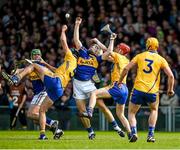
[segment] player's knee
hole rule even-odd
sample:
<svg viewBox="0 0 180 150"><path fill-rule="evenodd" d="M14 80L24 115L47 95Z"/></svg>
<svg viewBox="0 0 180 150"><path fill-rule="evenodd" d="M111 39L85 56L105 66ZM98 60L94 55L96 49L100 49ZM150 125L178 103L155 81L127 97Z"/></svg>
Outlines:
<svg viewBox="0 0 180 150"><path fill-rule="evenodd" d="M30 111L27 112L27 117L30 118L32 118L32 115Z"/></svg>
<svg viewBox="0 0 180 150"><path fill-rule="evenodd" d="M39 117L38 113L31 111L33 112L29 111L27 113L27 117L31 119L38 118Z"/></svg>
<svg viewBox="0 0 180 150"><path fill-rule="evenodd" d="M41 105L39 112L40 113L45 113L47 109L46 108L44 105Z"/></svg>
<svg viewBox="0 0 180 150"><path fill-rule="evenodd" d="M158 108L154 107L153 107L149 110L156 112L158 111Z"/></svg>
<svg viewBox="0 0 180 150"><path fill-rule="evenodd" d="M98 90L94 90L91 94L91 95L96 96L97 96L98 92Z"/></svg>
<svg viewBox="0 0 180 150"><path fill-rule="evenodd" d="M80 114L84 114L82 113L86 112L86 109L79 109L78 112Z"/></svg>

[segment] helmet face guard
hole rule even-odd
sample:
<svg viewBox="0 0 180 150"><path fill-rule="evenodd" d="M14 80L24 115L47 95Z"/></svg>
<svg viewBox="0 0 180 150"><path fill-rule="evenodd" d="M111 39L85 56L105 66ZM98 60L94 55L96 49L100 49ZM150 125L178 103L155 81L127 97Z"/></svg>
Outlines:
<svg viewBox="0 0 180 150"><path fill-rule="evenodd" d="M158 40L156 38L152 37L151 37L147 39L146 44L146 49L149 50L156 50L154 51L158 50L159 44Z"/></svg>
<svg viewBox="0 0 180 150"><path fill-rule="evenodd" d="M40 50L41 49L33 49L31 52L31 58L32 60L34 55L38 55L42 56L42 54Z"/></svg>
<svg viewBox="0 0 180 150"><path fill-rule="evenodd" d="M127 44L123 43L121 43L117 45L118 52L122 54L123 55L124 55L130 52L130 48Z"/></svg>

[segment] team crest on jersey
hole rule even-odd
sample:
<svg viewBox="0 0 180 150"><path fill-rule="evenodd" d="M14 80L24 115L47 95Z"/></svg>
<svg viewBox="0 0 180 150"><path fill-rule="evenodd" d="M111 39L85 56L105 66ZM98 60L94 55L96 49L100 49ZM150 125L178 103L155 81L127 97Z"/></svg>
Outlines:
<svg viewBox="0 0 180 150"><path fill-rule="evenodd" d="M97 68L98 67L98 63L96 59L94 58L87 59L81 58L79 58L78 61L78 65L82 65L89 66Z"/></svg>

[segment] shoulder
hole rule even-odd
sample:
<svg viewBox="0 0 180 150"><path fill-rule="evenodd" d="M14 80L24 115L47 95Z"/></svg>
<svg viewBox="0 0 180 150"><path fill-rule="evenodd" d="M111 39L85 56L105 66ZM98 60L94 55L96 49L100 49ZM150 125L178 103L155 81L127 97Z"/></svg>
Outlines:
<svg viewBox="0 0 180 150"><path fill-rule="evenodd" d="M89 49L85 48L87 47L81 46L79 50L80 51L87 51Z"/></svg>
<svg viewBox="0 0 180 150"><path fill-rule="evenodd" d="M164 63L167 63L166 59L162 56L158 54L156 56L157 60L159 60Z"/></svg>
<svg viewBox="0 0 180 150"><path fill-rule="evenodd" d="M78 50L79 52L79 56L81 57L85 57L89 56L88 49L83 46Z"/></svg>

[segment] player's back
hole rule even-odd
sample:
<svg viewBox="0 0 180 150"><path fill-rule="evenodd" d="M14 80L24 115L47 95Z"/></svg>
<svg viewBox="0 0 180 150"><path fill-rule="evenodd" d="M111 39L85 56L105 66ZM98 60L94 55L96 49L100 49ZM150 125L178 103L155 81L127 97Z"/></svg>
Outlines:
<svg viewBox="0 0 180 150"><path fill-rule="evenodd" d="M25 94L25 85L22 83L17 86L15 85L10 86L10 95L12 98L14 107L15 106L17 106L22 102L23 94Z"/></svg>
<svg viewBox="0 0 180 150"><path fill-rule="evenodd" d="M71 51L70 50L66 53L63 64L57 68L55 72L55 76L60 77L63 89L64 88L65 88L70 80L72 79L70 78L74 76L74 70L76 69L77 65L77 60L73 55Z"/></svg>
<svg viewBox="0 0 180 150"><path fill-rule="evenodd" d="M112 54L114 61L113 66L111 72L111 81L112 83L115 82L119 81L120 76L124 68L129 62L129 60L124 56L118 53L114 52ZM126 77L125 77L122 82L126 84Z"/></svg>
<svg viewBox="0 0 180 150"><path fill-rule="evenodd" d="M157 53L152 51L148 51L141 53L134 57L132 61L136 62L138 67L137 74L135 81L134 88L143 92L154 93L158 92L159 88L160 80L160 69L168 65L165 59Z"/></svg>

